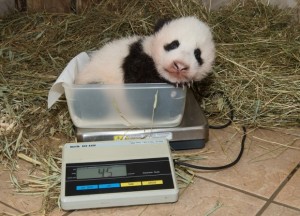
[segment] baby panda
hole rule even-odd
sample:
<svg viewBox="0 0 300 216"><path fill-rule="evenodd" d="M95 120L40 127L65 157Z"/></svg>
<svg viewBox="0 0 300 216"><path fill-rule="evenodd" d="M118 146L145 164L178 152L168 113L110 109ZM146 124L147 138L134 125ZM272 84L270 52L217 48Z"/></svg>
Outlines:
<svg viewBox="0 0 300 216"><path fill-rule="evenodd" d="M135 83L170 83L175 85L182 84L189 84L194 81L199 81L206 77L210 72L215 58L215 46L213 40L212 34L208 25L194 17L190 16L188 17L183 17L158 23L155 28L153 34L148 36L133 36L112 41L103 46L101 49L93 53L91 60L81 72L75 77L75 84L88 84L93 83L112 84Z"/></svg>

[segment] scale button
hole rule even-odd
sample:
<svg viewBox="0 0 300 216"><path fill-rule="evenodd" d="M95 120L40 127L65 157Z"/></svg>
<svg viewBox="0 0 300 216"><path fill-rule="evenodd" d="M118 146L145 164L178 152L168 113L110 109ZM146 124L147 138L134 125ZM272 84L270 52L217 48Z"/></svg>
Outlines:
<svg viewBox="0 0 300 216"><path fill-rule="evenodd" d="M99 184L99 189L113 188L117 188L120 187L120 183L111 183L109 184Z"/></svg>
<svg viewBox="0 0 300 216"><path fill-rule="evenodd" d="M121 187L128 187L137 186L141 186L141 182L139 181L137 182L125 182L121 183Z"/></svg>
<svg viewBox="0 0 300 216"><path fill-rule="evenodd" d="M163 184L163 180L152 180L148 181L142 181L142 185L159 185Z"/></svg>
<svg viewBox="0 0 300 216"><path fill-rule="evenodd" d="M116 141L125 139L124 138L124 136L120 135L117 135L112 138Z"/></svg>
<svg viewBox="0 0 300 216"><path fill-rule="evenodd" d="M98 185L84 185L80 186L76 186L76 190L87 190L98 189Z"/></svg>

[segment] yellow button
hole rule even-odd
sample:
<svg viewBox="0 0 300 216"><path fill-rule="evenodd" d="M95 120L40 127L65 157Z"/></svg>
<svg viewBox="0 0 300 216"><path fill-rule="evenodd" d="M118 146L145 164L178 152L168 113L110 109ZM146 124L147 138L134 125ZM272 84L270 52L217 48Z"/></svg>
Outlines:
<svg viewBox="0 0 300 216"><path fill-rule="evenodd" d="M163 180L152 180L150 181L144 181L143 180L142 185L156 185L163 184Z"/></svg>
<svg viewBox="0 0 300 216"><path fill-rule="evenodd" d="M125 182L121 183L121 187L128 187L137 186L141 186L141 182L140 181L138 182Z"/></svg>
<svg viewBox="0 0 300 216"><path fill-rule="evenodd" d="M124 136L120 135L115 135L114 138L115 141L119 140L123 140L124 138Z"/></svg>

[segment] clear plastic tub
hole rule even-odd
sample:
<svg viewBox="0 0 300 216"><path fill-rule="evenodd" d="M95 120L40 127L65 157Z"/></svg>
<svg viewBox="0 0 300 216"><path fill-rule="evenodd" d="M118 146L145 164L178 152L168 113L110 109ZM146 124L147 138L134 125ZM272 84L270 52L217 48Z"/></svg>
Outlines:
<svg viewBox="0 0 300 216"><path fill-rule="evenodd" d="M186 94L186 88L177 88L168 84L138 84L108 85L92 84L86 85L73 85L63 84L68 105L69 112L72 120L75 126L81 128L140 128L173 127L179 125L182 119L185 106Z"/></svg>

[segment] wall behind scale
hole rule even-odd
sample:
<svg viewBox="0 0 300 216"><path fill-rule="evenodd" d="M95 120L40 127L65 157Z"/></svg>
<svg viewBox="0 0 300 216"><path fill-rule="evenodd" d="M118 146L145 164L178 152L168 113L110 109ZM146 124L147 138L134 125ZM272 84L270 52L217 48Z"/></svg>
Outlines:
<svg viewBox="0 0 300 216"><path fill-rule="evenodd" d="M83 11L88 7L94 3L100 2L102 0L0 0L0 18L12 12L17 11L29 11L33 12L42 11L62 13L79 13ZM300 6L300 0L260 0L266 4L276 5L281 8L290 7L295 7ZM235 0L198 0L203 2L207 7L213 10L225 5ZM240 1L243 2L247 0Z"/></svg>
<svg viewBox="0 0 300 216"><path fill-rule="evenodd" d="M5 15L15 11L22 11L39 12L44 11L48 12L65 13L79 13L83 11L88 7L94 3L100 2L102 0L0 0L0 17L6 16Z"/></svg>

